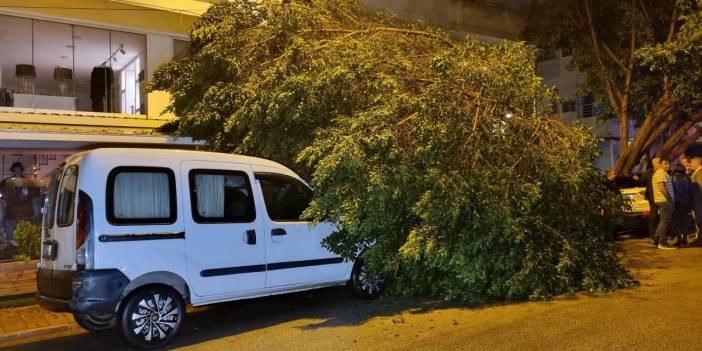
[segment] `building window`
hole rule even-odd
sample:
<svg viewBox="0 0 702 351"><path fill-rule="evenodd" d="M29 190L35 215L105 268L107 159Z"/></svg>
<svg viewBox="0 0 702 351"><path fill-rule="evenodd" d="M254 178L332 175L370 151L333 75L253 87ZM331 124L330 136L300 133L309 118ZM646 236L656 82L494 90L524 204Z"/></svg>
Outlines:
<svg viewBox="0 0 702 351"><path fill-rule="evenodd" d="M537 58L537 62L542 62L554 59L556 58L556 51L553 49L540 49Z"/></svg>
<svg viewBox="0 0 702 351"><path fill-rule="evenodd" d="M301 221L302 212L308 207L312 197L312 191L303 183L297 179L290 177L276 174L261 173L255 175L260 182L266 208L270 219L274 221Z"/></svg>
<svg viewBox="0 0 702 351"><path fill-rule="evenodd" d="M593 96L588 94L582 97L581 104L581 117L584 118L594 117L601 112L601 106L597 104Z"/></svg>
<svg viewBox="0 0 702 351"><path fill-rule="evenodd" d="M566 113L575 111L576 109L576 105L574 100L570 100L572 101L566 101L562 103L562 113Z"/></svg>
<svg viewBox="0 0 702 351"><path fill-rule="evenodd" d="M155 224L173 224L176 219L176 203L175 180L174 172L168 168L152 167L117 167L110 172L107 181L107 214L109 222L116 225Z"/></svg>
<svg viewBox="0 0 702 351"><path fill-rule="evenodd" d="M143 90L146 44L145 35L4 15L0 15L0 47L13 50L0 50L0 109L13 111L40 110L82 111L102 113L145 114Z"/></svg>
<svg viewBox="0 0 702 351"><path fill-rule="evenodd" d="M186 56L188 53L190 49L190 41L175 39L173 39L173 58L176 59L180 59Z"/></svg>

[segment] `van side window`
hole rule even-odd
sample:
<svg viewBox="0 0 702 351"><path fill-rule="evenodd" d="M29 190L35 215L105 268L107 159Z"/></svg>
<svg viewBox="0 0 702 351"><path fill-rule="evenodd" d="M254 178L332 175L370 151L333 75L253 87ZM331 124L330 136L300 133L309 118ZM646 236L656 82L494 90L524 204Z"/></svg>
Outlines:
<svg viewBox="0 0 702 351"><path fill-rule="evenodd" d="M255 218L255 207L248 175L243 172L235 171L200 169L194 169L189 172L189 177L191 196L191 206L193 218L197 223L225 223L252 222Z"/></svg>
<svg viewBox="0 0 702 351"><path fill-rule="evenodd" d="M276 221L302 221L300 217L303 211L307 208L312 197L312 191L303 183L297 179L287 176L269 173L259 173L255 175L260 182L266 208L270 219Z"/></svg>
<svg viewBox="0 0 702 351"><path fill-rule="evenodd" d="M107 216L110 223L117 225L155 224L171 224L175 222L177 217L177 211L174 173L170 168L152 167L117 167L110 172L107 181Z"/></svg>
<svg viewBox="0 0 702 351"><path fill-rule="evenodd" d="M56 220L56 224L60 227L64 227L73 225L75 197L77 184L78 168L77 166L72 166L67 168L64 172L63 178L60 185L58 198Z"/></svg>

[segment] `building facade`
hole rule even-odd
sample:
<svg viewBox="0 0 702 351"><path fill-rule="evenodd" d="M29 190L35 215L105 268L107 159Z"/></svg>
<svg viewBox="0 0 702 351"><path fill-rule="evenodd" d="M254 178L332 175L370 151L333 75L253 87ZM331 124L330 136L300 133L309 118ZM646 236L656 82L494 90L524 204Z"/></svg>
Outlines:
<svg viewBox="0 0 702 351"><path fill-rule="evenodd" d="M175 117L163 112L170 99L166 92L146 92L145 88L157 66L185 53L188 46L188 31L197 17L209 4L196 1L172 1L36 0L31 2L20 0L0 0L0 181L0 260L13 256L13 229L20 220L39 221L46 187L52 173L68 155L90 148L113 146L147 146L193 148L195 143L190 138L175 138L158 133L154 130Z"/></svg>

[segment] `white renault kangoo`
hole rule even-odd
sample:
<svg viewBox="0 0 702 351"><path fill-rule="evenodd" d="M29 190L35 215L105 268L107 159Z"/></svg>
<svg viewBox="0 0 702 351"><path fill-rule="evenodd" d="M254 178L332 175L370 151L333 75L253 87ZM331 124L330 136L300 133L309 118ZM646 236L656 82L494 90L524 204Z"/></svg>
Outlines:
<svg viewBox="0 0 702 351"><path fill-rule="evenodd" d="M346 284L361 298L372 298L381 294L383 278L370 273L361 258L351 263L326 249L321 242L336 229L333 223L310 224L299 218L312 197L312 190L297 174L280 164L264 159L235 155L181 150L112 148L87 151L70 156L54 176L45 202L42 235L42 249L37 278L37 299L44 308L55 311L71 311L79 325L92 332L117 327L129 344L146 349L163 347L172 340L183 324L186 304L200 305L272 295Z"/></svg>

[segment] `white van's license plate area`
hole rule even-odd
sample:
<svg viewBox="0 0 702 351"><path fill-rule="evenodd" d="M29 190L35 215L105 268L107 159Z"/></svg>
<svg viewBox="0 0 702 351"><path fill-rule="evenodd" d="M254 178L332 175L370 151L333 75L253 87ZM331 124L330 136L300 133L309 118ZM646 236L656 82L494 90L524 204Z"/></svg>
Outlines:
<svg viewBox="0 0 702 351"><path fill-rule="evenodd" d="M42 243L41 254L42 258L49 260L55 260L57 255L58 247L58 243L55 241L46 241Z"/></svg>

